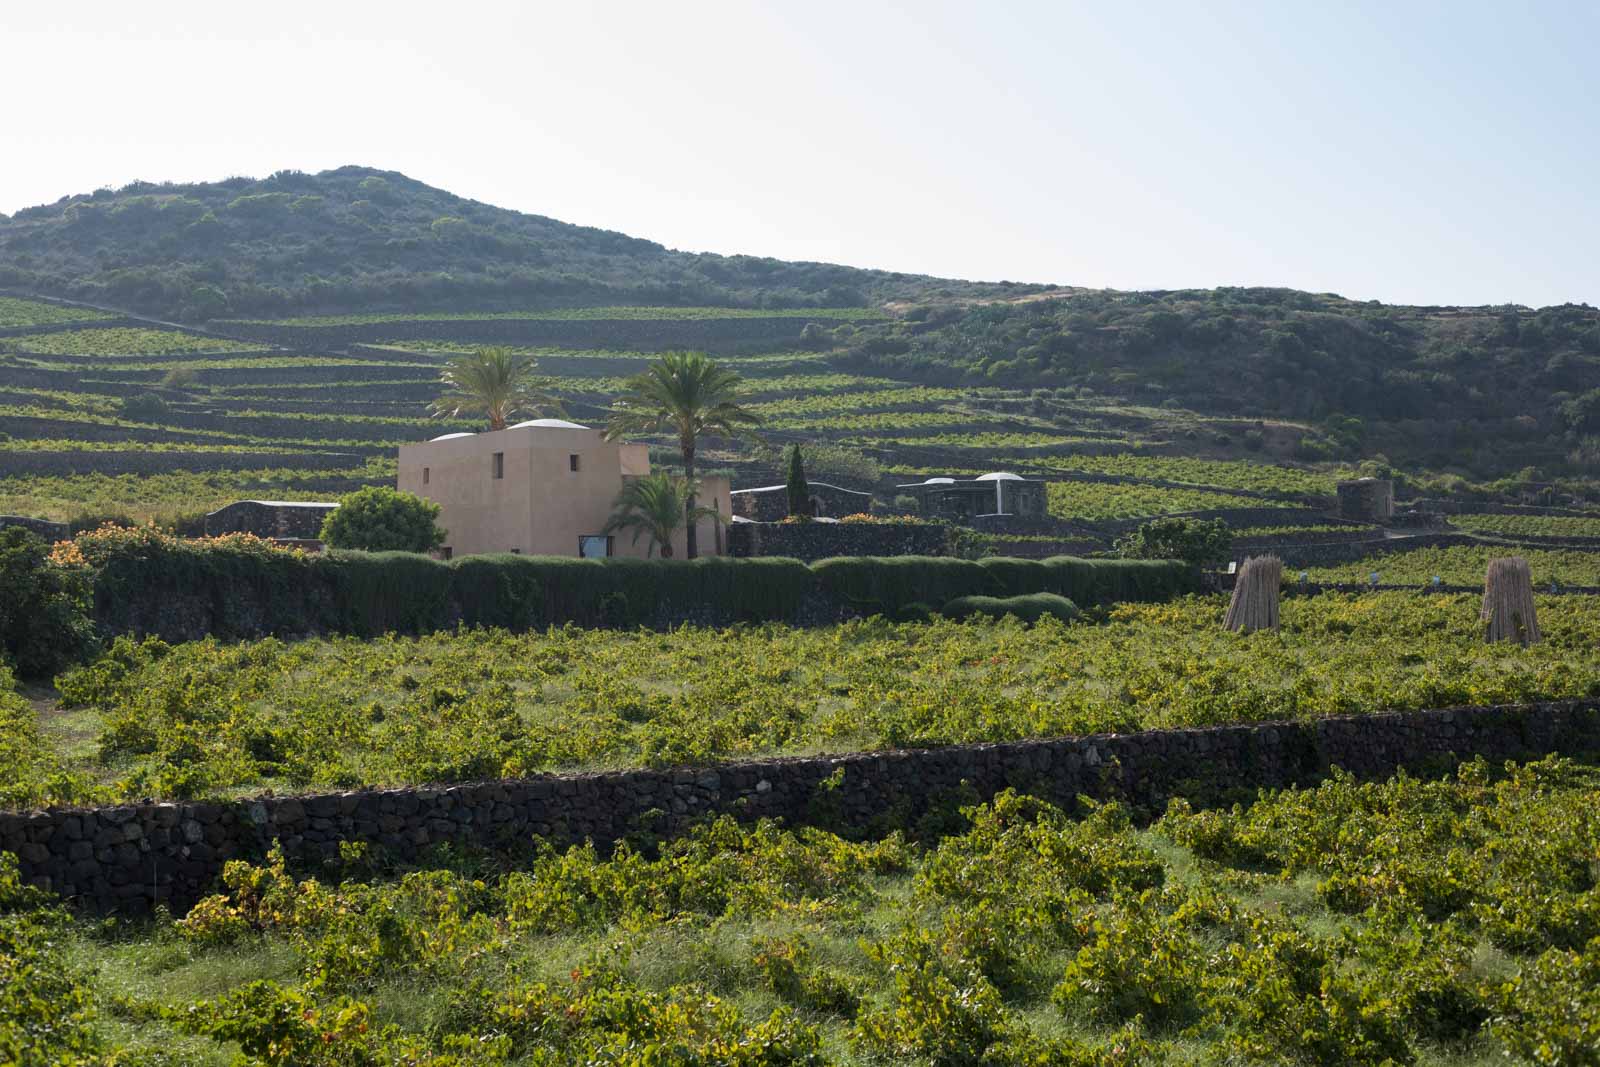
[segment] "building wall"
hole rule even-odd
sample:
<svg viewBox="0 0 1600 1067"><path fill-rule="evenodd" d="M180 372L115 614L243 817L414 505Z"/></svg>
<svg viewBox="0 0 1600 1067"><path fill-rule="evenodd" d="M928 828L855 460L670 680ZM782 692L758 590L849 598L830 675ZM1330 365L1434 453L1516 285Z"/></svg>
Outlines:
<svg viewBox="0 0 1600 1067"><path fill-rule="evenodd" d="M600 429L532 427L486 432L469 437L404 445L400 447L398 487L441 504L440 524L447 530L446 545L454 556L493 552L577 556L581 537L601 534L625 477L650 473L647 447L606 441ZM702 479L701 501L729 515L728 479ZM644 537L635 544L630 533L617 533L613 540L613 555L644 557L649 547ZM700 525L701 554L712 554L717 542L714 520L706 519ZM504 454L503 478L492 477L494 453ZM578 470L571 470L573 455L578 457ZM682 533L675 547L682 551Z"/></svg>

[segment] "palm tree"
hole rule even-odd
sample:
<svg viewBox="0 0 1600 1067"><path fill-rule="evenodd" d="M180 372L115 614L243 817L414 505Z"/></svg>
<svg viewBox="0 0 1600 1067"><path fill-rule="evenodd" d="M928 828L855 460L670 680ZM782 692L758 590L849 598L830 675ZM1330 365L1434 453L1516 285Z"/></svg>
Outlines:
<svg viewBox="0 0 1600 1067"><path fill-rule="evenodd" d="M605 435L609 440L631 433L669 432L677 436L689 491L685 498L687 558L697 557L695 522L687 516L695 506L695 459L698 440L703 433L734 438L760 422L758 415L736 403L741 382L740 375L713 362L704 352L665 351L655 363L627 382L627 390L613 408Z"/></svg>
<svg viewBox="0 0 1600 1067"><path fill-rule="evenodd" d="M457 417L466 414L481 413L487 417L490 431L505 429L512 419L520 415L562 414L561 403L545 389L547 382L534 374L536 364L533 356L501 346L480 348L452 359L441 373L441 382L449 390L431 405L431 415Z"/></svg>
<svg viewBox="0 0 1600 1067"><path fill-rule="evenodd" d="M601 532L609 534L617 530L630 529L634 531L633 544L643 535L649 535L650 541L647 557L659 550L661 558L672 558L672 536L681 527L692 531L699 519L710 516L720 521L722 517L715 510L695 504L687 479L664 472L655 473L627 480L614 502L612 515Z"/></svg>

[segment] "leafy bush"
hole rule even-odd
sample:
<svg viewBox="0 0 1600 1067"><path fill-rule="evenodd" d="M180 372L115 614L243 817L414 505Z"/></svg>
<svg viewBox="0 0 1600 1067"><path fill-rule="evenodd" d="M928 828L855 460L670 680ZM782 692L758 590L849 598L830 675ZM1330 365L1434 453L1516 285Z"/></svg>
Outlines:
<svg viewBox="0 0 1600 1067"><path fill-rule="evenodd" d="M81 569L56 566L50 562L50 548L41 538L19 527L0 528L0 664L9 660L23 677L47 677L87 655L96 644L89 612L88 579Z"/></svg>
<svg viewBox="0 0 1600 1067"><path fill-rule="evenodd" d="M367 551L425 552L443 545L447 533L436 523L442 508L438 504L414 495L383 486L369 486L342 498L338 507L332 510L323 521L320 537L329 547Z"/></svg>
<svg viewBox="0 0 1600 1067"><path fill-rule="evenodd" d="M1031 624L1048 615L1063 622L1073 622L1082 614L1071 600L1053 593L1037 593L1010 597L967 596L954 599L945 604L940 613L952 618L964 619L978 614L997 619L1011 615Z"/></svg>
<svg viewBox="0 0 1600 1067"><path fill-rule="evenodd" d="M1233 535L1223 520L1201 520L1175 517L1158 519L1143 524L1134 531L1118 539L1115 545L1116 554L1122 558L1180 560L1195 567L1213 566L1225 560L1231 550Z"/></svg>
<svg viewBox="0 0 1600 1067"><path fill-rule="evenodd" d="M165 418L169 410L167 402L157 393L147 392L124 398L118 403L118 414L125 419L144 422L157 422Z"/></svg>

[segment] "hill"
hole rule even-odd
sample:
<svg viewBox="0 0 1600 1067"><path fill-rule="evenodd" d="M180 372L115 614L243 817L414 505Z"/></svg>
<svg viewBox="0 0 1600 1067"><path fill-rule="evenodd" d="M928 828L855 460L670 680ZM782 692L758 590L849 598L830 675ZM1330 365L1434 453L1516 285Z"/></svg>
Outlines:
<svg viewBox="0 0 1600 1067"><path fill-rule="evenodd" d="M904 274L758 257L684 253L622 234L512 211L459 197L393 172L350 166L314 174L283 170L261 181L244 177L194 184L143 183L71 196L0 219L0 285L177 319L391 310L498 310L590 305L708 305L755 308L846 307L929 295L995 295L1038 291L1040 286L970 284Z"/></svg>
<svg viewBox="0 0 1600 1067"><path fill-rule="evenodd" d="M1595 452L1585 441L1600 430L1600 311L1583 304L1533 310L1514 306L1466 308L1393 306L1284 289L1220 288L1161 292L1078 291L1049 299L911 308L897 321L858 330L836 362L842 368L948 383L962 382L1113 394L1141 402L1230 415L1263 415L1312 422L1325 431L1325 440L1307 441L1299 459L1319 459L1377 451L1442 468L1457 467L1484 474L1525 466L1564 466L1570 452Z"/></svg>

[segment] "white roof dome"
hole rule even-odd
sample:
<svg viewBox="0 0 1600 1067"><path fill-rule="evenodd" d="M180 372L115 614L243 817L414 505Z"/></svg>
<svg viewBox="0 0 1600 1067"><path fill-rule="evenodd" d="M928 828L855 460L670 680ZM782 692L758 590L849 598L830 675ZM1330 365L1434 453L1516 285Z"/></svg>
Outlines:
<svg viewBox="0 0 1600 1067"><path fill-rule="evenodd" d="M590 428L564 419L550 418L542 418L523 421L512 426L511 429L526 428L551 428L574 429L587 429Z"/></svg>
<svg viewBox="0 0 1600 1067"><path fill-rule="evenodd" d="M454 432L431 439L433 441L443 441L470 437L476 435L471 432Z"/></svg>
<svg viewBox="0 0 1600 1067"><path fill-rule="evenodd" d="M997 481L1024 480L1021 476L1010 472L991 472L979 476L974 480L981 481Z"/></svg>
<svg viewBox="0 0 1600 1067"><path fill-rule="evenodd" d="M938 484L954 484L955 479L950 477L932 477L925 480L923 484L927 485Z"/></svg>

